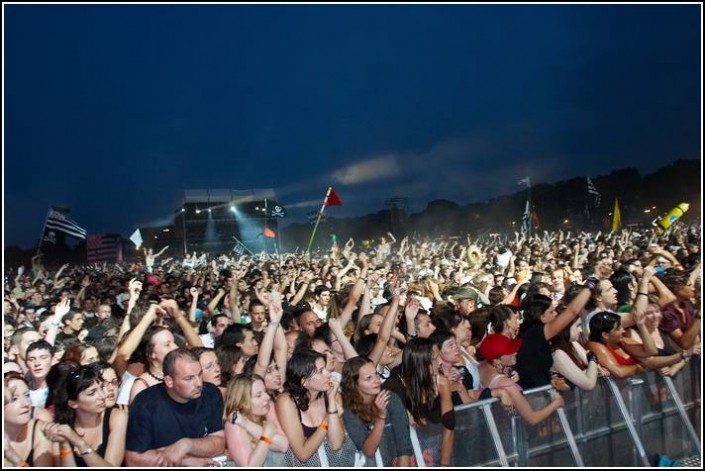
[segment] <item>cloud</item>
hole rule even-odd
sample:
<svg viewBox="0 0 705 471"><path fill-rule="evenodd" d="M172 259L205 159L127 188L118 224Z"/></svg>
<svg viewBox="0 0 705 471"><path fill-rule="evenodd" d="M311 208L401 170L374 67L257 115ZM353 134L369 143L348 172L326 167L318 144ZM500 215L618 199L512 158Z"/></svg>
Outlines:
<svg viewBox="0 0 705 471"><path fill-rule="evenodd" d="M286 206L287 209L298 208L302 208L316 206L320 205L324 202L322 197L321 199L304 201L296 203L288 204Z"/></svg>
<svg viewBox="0 0 705 471"><path fill-rule="evenodd" d="M387 155L378 157L361 162L353 164L333 172L332 177L337 182L346 185L352 185L386 178L394 176L399 173L399 167L394 155Z"/></svg>
<svg viewBox="0 0 705 471"><path fill-rule="evenodd" d="M136 227L143 228L147 228L165 226L170 225L174 223L174 215L168 215L151 221L142 223L143 224L137 224Z"/></svg>

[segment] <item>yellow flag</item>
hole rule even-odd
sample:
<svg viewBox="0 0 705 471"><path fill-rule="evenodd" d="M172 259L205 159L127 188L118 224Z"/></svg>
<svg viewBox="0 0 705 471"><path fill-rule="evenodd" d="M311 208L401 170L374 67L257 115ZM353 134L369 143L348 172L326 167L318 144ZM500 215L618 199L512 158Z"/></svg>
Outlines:
<svg viewBox="0 0 705 471"><path fill-rule="evenodd" d="M612 232L614 232L618 231L621 227L621 214L620 209L618 204L618 200L616 197L615 201L613 213Z"/></svg>

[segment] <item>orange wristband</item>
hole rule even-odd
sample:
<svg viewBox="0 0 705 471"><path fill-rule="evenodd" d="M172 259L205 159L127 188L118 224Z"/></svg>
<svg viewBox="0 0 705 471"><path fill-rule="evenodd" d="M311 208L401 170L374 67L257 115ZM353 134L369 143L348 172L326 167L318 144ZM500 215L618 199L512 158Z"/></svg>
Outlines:
<svg viewBox="0 0 705 471"><path fill-rule="evenodd" d="M73 450L69 449L61 449L59 455L60 457L64 457L69 456L73 454Z"/></svg>
<svg viewBox="0 0 705 471"><path fill-rule="evenodd" d="M271 438L265 435L261 435L260 437L260 441L261 441L268 445L271 445L272 441Z"/></svg>
<svg viewBox="0 0 705 471"><path fill-rule="evenodd" d="M19 466L22 467L30 467L28 463L26 461L22 461Z"/></svg>
<svg viewBox="0 0 705 471"><path fill-rule="evenodd" d="M325 430L323 431L328 431L328 426L327 422L323 421L319 426L319 428Z"/></svg>

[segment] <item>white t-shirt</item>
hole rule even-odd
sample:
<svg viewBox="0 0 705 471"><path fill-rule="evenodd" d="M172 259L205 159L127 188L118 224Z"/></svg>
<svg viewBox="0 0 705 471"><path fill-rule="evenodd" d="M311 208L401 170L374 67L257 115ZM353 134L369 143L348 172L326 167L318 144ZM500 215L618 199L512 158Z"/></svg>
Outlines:
<svg viewBox="0 0 705 471"><path fill-rule="evenodd" d="M116 402L119 405L129 405L130 394L133 384L137 377L132 374L128 371L125 371L123 374L120 387L118 392L118 396Z"/></svg>
<svg viewBox="0 0 705 471"><path fill-rule="evenodd" d="M38 408L44 408L46 404L46 401L48 397L48 386L43 388L31 390L29 392L30 397L31 401L33 407Z"/></svg>
<svg viewBox="0 0 705 471"><path fill-rule="evenodd" d="M319 318L323 321L327 321L327 312L325 309L321 309L316 305L315 304L311 306L313 312L315 312Z"/></svg>
<svg viewBox="0 0 705 471"><path fill-rule="evenodd" d="M203 334L199 335L202 341L204 347L209 348L214 348L214 336L210 333L205 333L207 334Z"/></svg>

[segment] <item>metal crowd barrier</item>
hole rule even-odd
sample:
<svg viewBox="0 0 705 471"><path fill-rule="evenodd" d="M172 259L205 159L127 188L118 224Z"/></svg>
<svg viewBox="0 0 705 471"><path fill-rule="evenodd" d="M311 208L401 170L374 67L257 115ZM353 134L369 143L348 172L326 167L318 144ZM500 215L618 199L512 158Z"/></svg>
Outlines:
<svg viewBox="0 0 705 471"><path fill-rule="evenodd" d="M582 391L578 389L563 394L565 406L537 425L531 426L513 412L508 412L495 398L455 407L456 423L452 462L454 466L608 467L648 467L653 453L666 454L671 458L684 460L702 454L700 434L701 406L700 362L694 360L673 378L664 377L656 372L646 372L628 379L601 378L593 391ZM442 430L439 424L412 429L412 436L418 436L418 440L411 439L418 466L438 466ZM545 406L550 402L555 391L550 386L524 391L526 398L535 409Z"/></svg>

